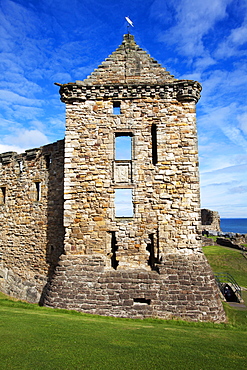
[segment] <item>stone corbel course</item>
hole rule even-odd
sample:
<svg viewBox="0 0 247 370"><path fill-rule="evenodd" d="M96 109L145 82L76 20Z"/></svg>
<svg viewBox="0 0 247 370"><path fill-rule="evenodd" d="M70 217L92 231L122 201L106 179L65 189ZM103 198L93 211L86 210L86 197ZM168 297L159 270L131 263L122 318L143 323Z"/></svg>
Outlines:
<svg viewBox="0 0 247 370"><path fill-rule="evenodd" d="M61 101L67 104L71 102L79 101L106 99L116 100L125 98L130 99L140 99L151 98L168 100L175 99L179 101L193 101L197 103L200 98L201 86L197 81L187 80L180 80L182 81L177 81L160 86L160 85L155 86L145 85L130 86L126 85L97 86L93 85L92 86L83 84L83 81L78 81L75 83L71 83L62 85L56 83L60 88Z"/></svg>

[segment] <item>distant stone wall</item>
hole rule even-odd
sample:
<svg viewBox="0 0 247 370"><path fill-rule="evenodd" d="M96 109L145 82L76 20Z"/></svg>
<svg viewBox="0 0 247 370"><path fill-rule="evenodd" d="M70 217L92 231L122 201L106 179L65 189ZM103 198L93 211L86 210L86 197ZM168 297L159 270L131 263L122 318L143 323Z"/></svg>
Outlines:
<svg viewBox="0 0 247 370"><path fill-rule="evenodd" d="M29 150L22 154L11 152L0 154L0 284L0 290L10 295L33 302L38 302L42 293L43 288L59 257L63 251L64 230L63 225L63 173L64 151L64 141L57 142L37 149Z"/></svg>
<svg viewBox="0 0 247 370"><path fill-rule="evenodd" d="M221 231L220 222L220 217L218 212L216 211L212 211L208 209L201 209L201 220L202 230L208 230Z"/></svg>

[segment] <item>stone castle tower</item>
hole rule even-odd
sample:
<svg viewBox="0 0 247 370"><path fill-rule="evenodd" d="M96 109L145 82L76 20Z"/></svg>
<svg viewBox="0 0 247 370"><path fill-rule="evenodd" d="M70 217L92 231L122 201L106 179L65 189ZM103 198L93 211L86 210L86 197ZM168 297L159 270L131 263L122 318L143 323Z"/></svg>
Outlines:
<svg viewBox="0 0 247 370"><path fill-rule="evenodd" d="M118 48L84 81L60 85L61 100L66 104L66 131L64 145L64 202L63 213L64 249L61 249L61 232L59 247L52 246L57 257L52 259L52 252L50 247L48 263L53 260L53 268L48 269L48 282L42 292L42 303L48 306L75 309L91 313L124 317L147 317L151 316L165 318L178 317L186 319L224 321L224 314L212 273L202 252L200 239L198 235L200 228L200 207L197 140L195 105L200 97L201 86L198 82L187 80L177 80L136 44L132 35L127 34Z"/></svg>

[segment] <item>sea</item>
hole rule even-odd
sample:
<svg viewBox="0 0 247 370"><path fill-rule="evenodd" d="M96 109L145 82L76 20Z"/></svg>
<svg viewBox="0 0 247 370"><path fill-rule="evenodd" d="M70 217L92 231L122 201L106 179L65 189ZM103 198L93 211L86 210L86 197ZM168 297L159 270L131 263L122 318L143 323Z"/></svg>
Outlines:
<svg viewBox="0 0 247 370"><path fill-rule="evenodd" d="M220 224L222 232L230 232L242 234L247 234L247 218L221 218L220 220Z"/></svg>

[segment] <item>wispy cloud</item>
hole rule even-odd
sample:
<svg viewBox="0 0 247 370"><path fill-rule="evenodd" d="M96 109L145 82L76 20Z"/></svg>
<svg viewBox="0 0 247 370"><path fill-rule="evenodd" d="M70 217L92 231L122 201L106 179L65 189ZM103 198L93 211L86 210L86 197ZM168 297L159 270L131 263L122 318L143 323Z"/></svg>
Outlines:
<svg viewBox="0 0 247 370"><path fill-rule="evenodd" d="M213 2L210 0L204 0L203 2L196 0L183 0L179 2L174 0L169 2L170 6L172 6L175 20L174 26L169 28L165 33L160 34L160 41L163 41L169 44L176 45L178 52L188 57L197 57L198 55L202 55L205 50L203 38L214 26L216 22L227 17L227 5L231 3L232 0L214 0Z"/></svg>
<svg viewBox="0 0 247 370"><path fill-rule="evenodd" d="M0 141L0 148L1 152L4 151L13 151L22 152L30 148L39 147L49 142L48 138L43 133L38 130L34 129L33 130L21 129L17 129L11 134L9 134L2 137ZM7 144L11 142L11 145Z"/></svg>
<svg viewBox="0 0 247 370"><path fill-rule="evenodd" d="M247 41L247 17L246 15L242 25L236 28L232 29L229 35L226 39L219 43L218 47L215 51L214 55L219 59L240 56L246 56L245 51L242 47ZM245 12L247 7L246 2L245 4Z"/></svg>
<svg viewBox="0 0 247 370"><path fill-rule="evenodd" d="M231 194L238 193L242 194L247 193L247 186L239 186L231 188L229 190L230 195Z"/></svg>

